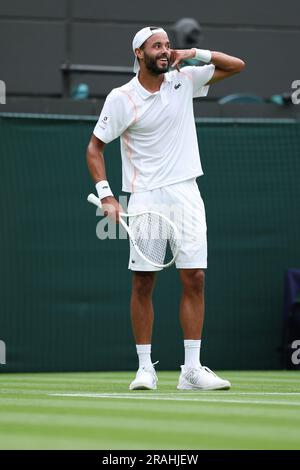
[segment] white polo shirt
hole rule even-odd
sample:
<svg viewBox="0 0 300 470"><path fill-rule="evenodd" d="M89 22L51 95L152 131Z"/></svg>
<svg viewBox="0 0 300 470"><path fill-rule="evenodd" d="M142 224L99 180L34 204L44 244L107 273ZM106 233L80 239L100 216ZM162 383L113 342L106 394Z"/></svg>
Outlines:
<svg viewBox="0 0 300 470"><path fill-rule="evenodd" d="M207 95L209 87L206 83L212 78L215 68L213 64L201 66L186 66L180 72L176 70L165 74L163 82L158 92L151 93L142 86L136 76L128 83L111 91L107 97L93 134L106 144L120 136L122 163L122 189L126 192L138 192L150 190L193 178L203 174L200 159L193 109L193 98Z"/></svg>

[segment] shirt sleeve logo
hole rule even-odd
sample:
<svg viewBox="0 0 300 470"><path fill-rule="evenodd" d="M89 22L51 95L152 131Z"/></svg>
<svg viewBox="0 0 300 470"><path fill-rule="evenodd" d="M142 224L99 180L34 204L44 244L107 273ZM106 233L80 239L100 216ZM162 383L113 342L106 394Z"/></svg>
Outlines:
<svg viewBox="0 0 300 470"><path fill-rule="evenodd" d="M109 121L109 117L108 116L104 116L102 119L102 123L105 124L107 124Z"/></svg>

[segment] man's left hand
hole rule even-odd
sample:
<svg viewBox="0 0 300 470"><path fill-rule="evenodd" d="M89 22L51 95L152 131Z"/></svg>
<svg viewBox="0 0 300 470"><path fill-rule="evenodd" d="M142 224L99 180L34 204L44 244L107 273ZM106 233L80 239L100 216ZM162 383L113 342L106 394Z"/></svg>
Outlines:
<svg viewBox="0 0 300 470"><path fill-rule="evenodd" d="M179 71L180 71L179 65L185 60L194 58L195 56L195 50L193 49L188 49L180 50L176 49L178 50L171 50L171 56L170 60L171 66L175 68Z"/></svg>

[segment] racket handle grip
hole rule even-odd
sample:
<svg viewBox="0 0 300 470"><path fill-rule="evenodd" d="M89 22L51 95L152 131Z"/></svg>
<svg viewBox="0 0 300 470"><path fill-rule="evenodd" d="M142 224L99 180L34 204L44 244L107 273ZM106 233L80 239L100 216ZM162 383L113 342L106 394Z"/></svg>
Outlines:
<svg viewBox="0 0 300 470"><path fill-rule="evenodd" d="M88 195L87 200L89 202L95 205L96 206L101 208L102 206L101 202L98 197L91 193L91 194Z"/></svg>
<svg viewBox="0 0 300 470"><path fill-rule="evenodd" d="M88 195L87 200L89 202L100 208L102 208L102 204L100 200L97 196L92 193ZM120 211L120 216L126 216L128 215Z"/></svg>

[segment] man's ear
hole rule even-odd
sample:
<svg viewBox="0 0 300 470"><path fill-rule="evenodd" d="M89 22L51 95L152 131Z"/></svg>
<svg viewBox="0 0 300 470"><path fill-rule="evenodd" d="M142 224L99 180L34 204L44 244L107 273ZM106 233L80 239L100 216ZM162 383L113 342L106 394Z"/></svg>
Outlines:
<svg viewBox="0 0 300 470"><path fill-rule="evenodd" d="M143 59L143 50L140 48L136 48L135 51L136 55L139 59Z"/></svg>

